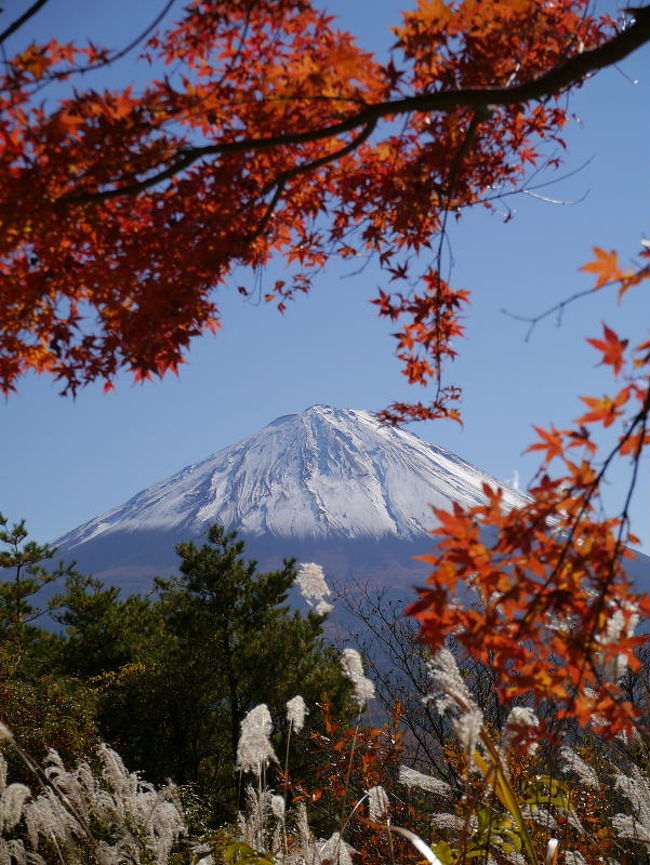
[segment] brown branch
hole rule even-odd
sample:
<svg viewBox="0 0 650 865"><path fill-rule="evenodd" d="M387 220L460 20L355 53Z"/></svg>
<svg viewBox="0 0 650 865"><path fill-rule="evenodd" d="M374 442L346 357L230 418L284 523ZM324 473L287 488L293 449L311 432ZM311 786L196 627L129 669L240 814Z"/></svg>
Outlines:
<svg viewBox="0 0 650 865"><path fill-rule="evenodd" d="M457 182L463 162L471 149L479 129L480 124L490 116L490 111L488 107L477 109L474 114L458 151L455 156L449 175L448 181L445 185L446 189L446 202L445 207L449 208L451 200L455 193Z"/></svg>
<svg viewBox="0 0 650 865"><path fill-rule="evenodd" d="M0 33L0 44L1 44L12 35L40 10L49 0L36 0L25 12L11 23L5 30Z"/></svg>
<svg viewBox="0 0 650 865"><path fill-rule="evenodd" d="M441 204L443 215L439 236L436 258L437 284L437 292L439 296L442 265L443 245L448 238L447 231L451 200L456 190L457 183L464 160L471 150L477 135L480 124L490 116L490 108L484 107L475 110L459 148L453 160L446 183L441 189ZM436 363L435 368L435 378L436 390L433 402L438 405L443 392L442 361L441 346L443 342L440 315L436 315L435 350Z"/></svg>
<svg viewBox="0 0 650 865"><path fill-rule="evenodd" d="M593 296L595 293L614 286L620 286L622 280L616 279L606 283L595 289L592 287L576 292L553 305L544 311L534 316L526 316L513 313L503 307L499 312L514 320L529 324L524 338L524 342L529 342L531 336L538 323L557 312L557 324L560 326L565 308L575 302L588 296ZM650 273L650 266L646 266L638 271L633 275L637 278L641 278Z"/></svg>
<svg viewBox="0 0 650 865"><path fill-rule="evenodd" d="M110 65L122 59L148 37L169 12L177 0L168 0L161 10L143 31L123 48L99 61L83 66L72 66L60 69L48 76L33 90L32 94L37 93L50 83L54 81L70 77L72 75L82 75Z"/></svg>
<svg viewBox="0 0 650 865"><path fill-rule="evenodd" d="M599 491L602 482L612 462L639 426L645 431L650 413L650 390L648 390L643 406L631 421L626 431L609 453L603 462L595 478L586 488L584 499L577 515L572 519L570 527L563 539L562 549L551 573L539 587L536 595L523 617L519 622L517 637L521 637L523 628L530 618L535 614L542 597L542 593L557 577L572 547L574 537L592 501ZM609 579L603 590L606 593L614 577L613 566L620 549L620 532L610 566ZM628 511L632 492L629 489L624 508ZM642 446L641 442L634 457L635 462L639 461ZM636 484L636 471L633 472L634 482Z"/></svg>
<svg viewBox="0 0 650 865"><path fill-rule="evenodd" d="M273 196L259 225L252 238L253 241L264 232L276 207L280 200L288 182L299 175L307 173L338 159L354 150L370 136L376 126L376 122L372 122L361 133L345 146L332 153L310 162L299 165L282 173L271 183L266 186L262 194L265 195L274 190Z"/></svg>
<svg viewBox="0 0 650 865"><path fill-rule="evenodd" d="M543 100L559 93L580 82L593 73L619 62L650 40L650 6L629 11L636 18L633 24L600 46L576 55L533 81L509 87L485 88L471 88L425 93L368 106L342 121L317 129L260 138L247 138L215 144L186 148L180 151L180 156L169 167L146 179L108 190L67 195L58 200L60 204L74 204L105 201L119 196L137 194L173 176L204 157L245 152L258 152L278 147L309 143L339 136L362 126L367 126L380 120L412 112L450 112L461 107L489 110L493 107L519 104L534 100Z"/></svg>

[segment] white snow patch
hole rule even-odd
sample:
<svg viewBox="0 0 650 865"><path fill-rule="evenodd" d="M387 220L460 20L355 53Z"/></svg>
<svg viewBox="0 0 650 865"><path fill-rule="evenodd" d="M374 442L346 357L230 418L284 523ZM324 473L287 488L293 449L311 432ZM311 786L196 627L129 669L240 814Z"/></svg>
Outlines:
<svg viewBox="0 0 650 865"><path fill-rule="evenodd" d="M467 507L483 503L482 483L504 488L504 500L508 508L523 504L525 497L448 451L435 446L406 431L380 425L371 413L358 410L340 410L318 405L299 413L278 418L253 436L185 469L134 496L131 500L76 529L58 542L68 549L114 531L171 530L182 524L199 532L214 522L252 534L312 538L338 536L349 538L376 538L390 536L408 539L426 535L438 523L430 507L449 508L455 502Z"/></svg>

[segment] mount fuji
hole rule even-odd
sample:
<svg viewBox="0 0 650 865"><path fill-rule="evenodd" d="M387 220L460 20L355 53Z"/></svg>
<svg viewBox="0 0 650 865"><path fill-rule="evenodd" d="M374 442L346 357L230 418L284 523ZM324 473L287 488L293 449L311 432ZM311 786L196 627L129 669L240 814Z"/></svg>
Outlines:
<svg viewBox="0 0 650 865"><path fill-rule="evenodd" d="M200 541L214 521L237 531L246 542L246 554L257 559L263 568L276 567L286 556L319 563L337 580L357 582L371 579L374 585L396 587L423 582L427 567L410 557L427 552L431 545L430 531L438 524L430 506L448 508L455 502L468 507L483 502L482 483L503 487L505 504L514 508L526 499L451 452L435 446L404 430L382 426L370 412L316 405L303 412L279 417L254 435L174 474L57 540L59 552L75 559L79 569L134 592L149 589L153 575L171 573L177 562L173 545L186 540Z"/></svg>

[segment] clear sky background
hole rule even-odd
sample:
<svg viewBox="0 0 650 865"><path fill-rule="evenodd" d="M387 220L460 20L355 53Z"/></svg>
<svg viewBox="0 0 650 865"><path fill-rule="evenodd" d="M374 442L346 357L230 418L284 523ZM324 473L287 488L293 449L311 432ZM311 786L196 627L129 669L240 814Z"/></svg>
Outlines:
<svg viewBox="0 0 650 865"><path fill-rule="evenodd" d="M395 400L427 399L427 393L407 385L394 356L389 326L379 320L369 300L384 281L374 264L357 274L350 263L330 265L318 280L311 295L294 302L283 316L272 308L245 301L232 290L219 290L224 330L196 341L179 378L134 385L125 375L112 394L90 386L74 400L59 397L51 381L34 376L24 379L19 393L0 404L0 510L11 519L25 518L35 539L50 541L178 470L253 433L279 415L302 410L315 403L379 410ZM543 320L525 343L526 326L501 311L533 316L593 282L577 269L592 257L593 244L619 250L622 260L632 262L642 237L650 236L648 158L650 151L650 51L647 47L617 69L608 70L587 83L569 104L578 117L567 135L569 150L564 168L541 179L550 181L573 171L573 175L537 192L571 204L552 204L522 194L507 200L516 217L505 224L505 207L468 214L450 230L454 283L474 294L460 357L451 369L449 381L463 386L464 428L444 421L411 426L418 435L455 452L503 481L518 476L524 488L537 468L537 458L521 453L535 439L531 424L565 426L581 412L578 394L600 395L613 390L610 378L584 339L600 334L602 320L639 343L647 333L650 311L647 285L630 292L621 308L612 292L586 298L567 308L559 327L554 319ZM119 48L145 27L163 5L162 0L50 0L29 27L33 38L90 36L102 45ZM411 8L411 0L318 0L369 49L384 53L393 40L388 26L399 23L399 10ZM647 461L643 465L633 509L633 525L650 553L650 490ZM608 489L607 509L614 513L626 492L629 472L621 470ZM131 57L102 79L110 84L139 79ZM13 19L24 3L7 0L5 18ZM282 275L277 267L260 276L264 286ZM239 283L254 279L239 273Z"/></svg>

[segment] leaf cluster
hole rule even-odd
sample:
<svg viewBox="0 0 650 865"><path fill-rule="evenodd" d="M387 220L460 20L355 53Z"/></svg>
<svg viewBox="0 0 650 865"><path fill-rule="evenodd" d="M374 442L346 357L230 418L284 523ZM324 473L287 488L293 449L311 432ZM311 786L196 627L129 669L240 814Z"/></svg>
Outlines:
<svg viewBox="0 0 650 865"><path fill-rule="evenodd" d="M111 387L119 370L127 369L139 380L178 370L194 336L221 326L214 288L228 284L235 267L260 268L276 255L284 258L289 274L264 296L284 311L288 300L309 290L314 273L334 257L375 256L389 281L418 282L421 289L392 295L380 288L379 315L406 320L397 335L397 352L409 381L436 385L431 403L395 404L385 418L459 417L457 388L443 383L443 368L455 355L467 293L444 281L440 246L424 269L420 261L444 235L448 216L477 205L490 207L494 197L518 190L530 170L557 166L559 157L544 150L559 143L568 117L562 95L599 69L619 61L650 39L650 18L642 8L620 32L609 16L595 17L587 0L425 3L404 14L389 60L382 63L308 0L202 1L186 7L172 25L148 34L139 60L152 68L145 88L83 87L83 72L110 67L111 52L92 44L82 47L57 40L24 46L19 37L33 10L5 27L2 42L15 40L0 77L0 220L3 226L0 265L4 288L0 308L0 388L8 394L28 369L50 373L68 393L93 380ZM69 79L77 85L57 98L41 99L41 90Z"/></svg>

